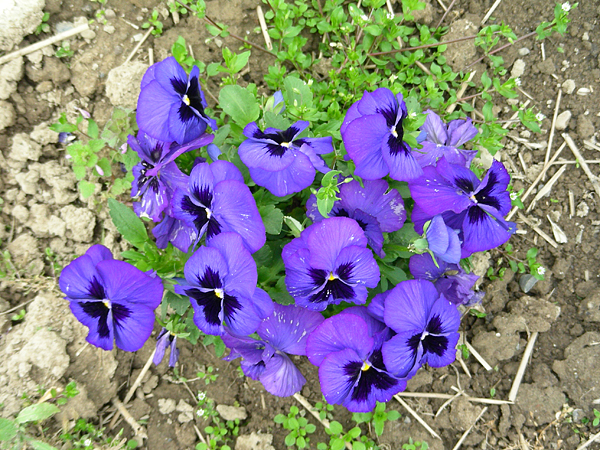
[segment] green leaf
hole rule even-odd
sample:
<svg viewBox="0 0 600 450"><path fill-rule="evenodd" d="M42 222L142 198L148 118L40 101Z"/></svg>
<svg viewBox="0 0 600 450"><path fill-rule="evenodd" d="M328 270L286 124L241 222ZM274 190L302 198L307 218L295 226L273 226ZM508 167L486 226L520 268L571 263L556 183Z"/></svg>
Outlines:
<svg viewBox="0 0 600 450"><path fill-rule="evenodd" d="M99 129L97 123L92 119L88 119L88 123L87 134L93 139L97 139L99 136Z"/></svg>
<svg viewBox="0 0 600 450"><path fill-rule="evenodd" d="M16 422L21 424L36 421L40 421L48 418L52 416L60 411L58 407L52 404L48 403L39 403L25 408L19 413L16 419Z"/></svg>
<svg viewBox="0 0 600 450"><path fill-rule="evenodd" d="M284 216L284 221L288 227L289 227L291 232L294 237L300 237L300 235L304 228L301 223L296 220L296 219L290 216Z"/></svg>
<svg viewBox="0 0 600 450"><path fill-rule="evenodd" d="M337 421L332 421L330 424L329 429L332 434L340 434L343 432L343 428L341 424Z"/></svg>
<svg viewBox="0 0 600 450"><path fill-rule="evenodd" d="M345 444L343 440L338 438L334 438L336 439L332 439L330 443L330 450L342 450L345 446Z"/></svg>
<svg viewBox="0 0 600 450"><path fill-rule="evenodd" d="M232 120L242 127L244 127L249 123L257 120L260 113L260 109L255 97L251 92L237 85L229 85L222 88L219 94L219 104L225 113L231 116Z"/></svg>
<svg viewBox="0 0 600 450"><path fill-rule="evenodd" d="M135 246L139 248L146 242L148 241L148 237L146 229L142 221L131 209L124 205L113 199L108 199L108 203L111 217L117 229L125 239Z"/></svg>
<svg viewBox="0 0 600 450"><path fill-rule="evenodd" d="M84 200L90 197L94 193L96 186L96 184L92 182L89 182L85 180L81 180L78 184L78 188Z"/></svg>
<svg viewBox="0 0 600 450"><path fill-rule="evenodd" d="M33 440L32 440L28 442L31 447L35 450L58 450L54 447L48 444L41 441Z"/></svg>
<svg viewBox="0 0 600 450"><path fill-rule="evenodd" d="M285 441L286 446L291 446L295 444L296 440L295 436L291 433L286 436Z"/></svg>
<svg viewBox="0 0 600 450"><path fill-rule="evenodd" d="M190 299L187 297L179 295L169 291L167 291L165 295L165 300L169 306L170 306L174 309L175 313L181 316L183 315L190 305Z"/></svg>
<svg viewBox="0 0 600 450"><path fill-rule="evenodd" d="M86 170L85 166L79 165L73 165L73 167L72 168L77 180L80 180L84 178L86 174Z"/></svg>
<svg viewBox="0 0 600 450"><path fill-rule="evenodd" d="M103 171L103 175L101 176L110 177L112 174L111 165L108 159L106 158L101 158L97 163L97 164L101 169Z"/></svg>
<svg viewBox="0 0 600 450"><path fill-rule="evenodd" d="M281 233L283 221L283 214L281 210L270 203L269 205L262 206L259 208L259 212L262 218L265 228L266 233L274 235L278 235Z"/></svg>
<svg viewBox="0 0 600 450"><path fill-rule="evenodd" d="M285 89L284 96L287 105L298 107L302 105L308 108L312 107L313 93L309 86L302 80L294 76L288 76L284 81L284 85Z"/></svg>
<svg viewBox="0 0 600 450"><path fill-rule="evenodd" d="M282 414L277 414L273 419L275 423L283 423L286 418L287 417Z"/></svg>
<svg viewBox="0 0 600 450"><path fill-rule="evenodd" d="M16 426L14 422L8 419L0 418L0 441L9 441L13 439L17 434L17 430Z"/></svg>
<svg viewBox="0 0 600 450"><path fill-rule="evenodd" d="M234 66L231 68L233 72L233 73L237 73L243 69L247 64L251 53L250 51L246 51L237 55Z"/></svg>

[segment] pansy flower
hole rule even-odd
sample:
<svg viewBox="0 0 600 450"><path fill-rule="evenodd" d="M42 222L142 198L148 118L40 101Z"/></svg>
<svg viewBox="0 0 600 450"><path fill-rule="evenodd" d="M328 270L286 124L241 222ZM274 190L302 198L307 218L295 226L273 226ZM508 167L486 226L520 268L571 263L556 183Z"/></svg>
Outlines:
<svg viewBox="0 0 600 450"><path fill-rule="evenodd" d="M315 169L324 173L330 170L319 155L333 152L332 137L310 138L298 138L299 134L308 127L309 121L298 121L286 130L279 130L272 128L268 128L263 132L254 121L245 127L243 132L247 139L240 144L238 151L241 160L248 167L252 180L258 185L264 187L274 195L280 197L299 192L312 184L316 173Z"/></svg>
<svg viewBox="0 0 600 450"><path fill-rule="evenodd" d="M169 365L171 367L175 367L179 356L179 350L177 347L177 336L173 334L168 330L163 327L157 338L156 347L153 362L156 365L160 364L164 357L166 351L170 346L170 350Z"/></svg>
<svg viewBox="0 0 600 450"><path fill-rule="evenodd" d="M438 115L432 111L425 111L427 117L421 129L427 132L425 140L421 142L422 148L414 152L414 156L422 167L430 165L435 166L438 159L445 157L448 162L452 164L457 164L469 168L473 159L477 152L458 148L477 135L478 131L473 125L470 118L454 120L450 121L448 125L444 124Z"/></svg>
<svg viewBox="0 0 600 450"><path fill-rule="evenodd" d="M371 93L366 91L361 99L352 105L348 111L341 127L341 133L347 153L356 165L355 175L367 180L375 180L380 179L389 174L392 179L403 181L407 181L415 179L422 175L422 170L416 159L413 151L404 140L403 120L407 117L408 113L402 94L394 94L388 88L379 88Z"/></svg>
<svg viewBox="0 0 600 450"><path fill-rule="evenodd" d="M208 117L204 110L207 104L199 82L199 68L194 65L189 77L173 56L168 58L150 67L142 79L141 90L137 105L137 121L139 128L157 140L182 144L189 142L203 134L209 125L213 130L217 129L215 120Z"/></svg>
<svg viewBox="0 0 600 450"><path fill-rule="evenodd" d="M188 225L185 221L177 219L168 215L163 218L164 219L151 230L156 239L156 244L159 249L166 249L170 241L174 246L186 254L189 249L190 245L196 241L198 235L196 227L192 225Z"/></svg>
<svg viewBox="0 0 600 450"><path fill-rule="evenodd" d="M176 188L185 189L187 185L187 176L179 169L174 161L178 156L187 151L202 147L212 142L214 135L204 134L187 144L181 145L156 140L141 130L136 137L128 135L128 143L131 147L141 158L141 162L134 166L132 170L134 177L131 194L132 197L140 197L141 201L133 203L134 210L139 217L147 217L156 222L160 221L163 211L170 209L170 202Z"/></svg>
<svg viewBox="0 0 600 450"><path fill-rule="evenodd" d="M313 310L322 311L330 304L338 304L343 301L358 304L365 304L367 296L367 287L373 288L377 286L380 277L379 269L371 251L366 248L367 240L363 231L355 220L343 217L332 217L306 228L299 237L294 239L283 248L282 257L286 270L285 284L290 295L295 298L296 304Z"/></svg>
<svg viewBox="0 0 600 450"><path fill-rule="evenodd" d="M189 297L194 311L194 322L203 333L213 335L224 335L226 326L237 335L248 335L256 331L262 319L272 313L273 304L267 293L256 287L257 279L257 271L256 264L248 250L244 247L242 239L238 233L226 232L216 236L205 245L197 249L184 266L185 279L175 286L175 292Z"/></svg>
<svg viewBox="0 0 600 450"><path fill-rule="evenodd" d="M87 252L70 263L61 273L59 281L60 288L70 303L71 310L77 319L90 330L86 339L89 343L105 350L112 350L114 341L117 347L126 351L137 351L142 347L152 332L155 318L154 311L162 301L163 287L161 279L147 274L128 263L114 259L110 251L102 245L93 245Z"/></svg>
<svg viewBox="0 0 600 450"><path fill-rule="evenodd" d="M306 355L306 342L309 335L324 319L320 313L292 305L285 305L275 304L273 313L262 321L257 331L259 340L248 337L239 337L228 334L223 336L223 341L231 350L230 355L223 359L232 360L238 357L242 357L241 367L246 375L255 380L261 381L267 391L274 395L282 397L290 396L300 391L306 380L287 354Z"/></svg>
<svg viewBox="0 0 600 450"><path fill-rule="evenodd" d="M322 392L329 404L343 404L350 412L368 412L373 410L378 402L387 402L397 393L405 389L407 380L393 376L385 365L382 354L382 344L389 336L385 326L369 315L364 307L353 307L324 321L309 337L307 343L307 355L312 364L319 366L319 378Z"/></svg>
<svg viewBox="0 0 600 450"><path fill-rule="evenodd" d="M479 291L474 291L473 289L479 277L473 273L466 273L459 264L452 264L439 260L434 262L430 254L413 255L409 261L409 265L410 273L417 279L423 279L433 282L438 292L454 304L462 304L467 306L471 306L481 302L485 292Z"/></svg>
<svg viewBox="0 0 600 450"><path fill-rule="evenodd" d="M385 324L398 334L383 344L382 352L384 362L389 371L399 377L411 377L421 365L427 364L432 367L442 367L450 364L455 360L456 348L459 337L460 314L456 306L439 293L430 281L416 279L402 282L390 291L385 299L384 310Z"/></svg>
<svg viewBox="0 0 600 450"><path fill-rule="evenodd" d="M441 158L435 167L429 166L424 168L424 176L408 183L411 193L416 204L411 217L417 232L422 232L423 224L437 214L441 214L447 226L460 231L459 236L462 242L462 258L467 257L475 252L488 250L504 244L516 230L515 223L504 221L504 216L510 211L511 202L507 187L511 178L502 164L495 160L481 182L472 171L462 166L448 163L445 158Z"/></svg>
<svg viewBox="0 0 600 450"><path fill-rule="evenodd" d="M391 232L399 230L404 224L406 217L406 212L401 195L394 189L389 189L387 181L381 180L364 181L364 189L356 180L340 185L339 201L335 202L329 215L333 217L348 217L356 220L363 230L370 246L381 258L385 257L382 247L384 241L383 232ZM307 216L315 223L325 219L318 211L316 195L311 195L307 203Z"/></svg>
<svg viewBox="0 0 600 450"><path fill-rule="evenodd" d="M231 231L238 233L241 237L245 247L253 253L260 249L264 244L266 240L265 228L254 199L249 189L244 182L242 174L232 163L225 161L216 161L212 164L204 163L197 164L193 169L189 177L189 185L186 191L178 189L173 197L172 214L175 219L182 220L189 227L195 228L196 241L205 235L207 243L221 233Z"/></svg>

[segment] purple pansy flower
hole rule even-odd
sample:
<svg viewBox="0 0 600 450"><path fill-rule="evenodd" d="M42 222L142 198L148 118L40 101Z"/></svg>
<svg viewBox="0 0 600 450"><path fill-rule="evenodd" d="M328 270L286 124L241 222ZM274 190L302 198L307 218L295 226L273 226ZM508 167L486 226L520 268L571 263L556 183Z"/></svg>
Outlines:
<svg viewBox="0 0 600 450"><path fill-rule="evenodd" d="M243 360L241 366L245 374L253 379L261 381L267 391L276 396L285 397L300 391L306 380L291 360L287 354L300 355L306 355L306 342L309 335L324 319L322 314L292 305L283 305L275 304L273 313L261 322L257 332L261 340L254 339L247 337L235 337L228 334L223 336L224 343L232 350L226 360L232 360L241 356Z"/></svg>
<svg viewBox="0 0 600 450"><path fill-rule="evenodd" d="M168 330L163 327L157 338L155 354L153 360L153 364L158 365L163 360L165 352L169 347L171 348L169 360L169 367L175 367L179 356L179 351L176 345L177 341L177 336L173 334Z"/></svg>
<svg viewBox="0 0 600 450"><path fill-rule="evenodd" d="M194 167L189 178L189 186L187 191L177 190L173 198L173 214L174 218L184 221L188 227L194 227L197 235L196 241L206 234L207 243L220 233L231 231L238 233L241 237L246 248L253 253L260 249L264 244L266 240L265 228L254 199L249 189L244 183L243 177L239 170L232 163L225 161L216 161L212 164L200 163Z"/></svg>
<svg viewBox="0 0 600 450"><path fill-rule="evenodd" d="M204 146L212 142L214 136L205 134L194 140L184 145L172 145L172 143L159 141L149 136L141 130L136 137L128 135L128 143L131 147L140 157L142 161L132 168L133 176L131 197L141 197L141 201L133 204L134 210L139 217L147 217L156 222L160 221L164 210L170 210L170 202L176 188L185 189L187 185L187 176L181 172L174 161L179 155L190 150Z"/></svg>
<svg viewBox="0 0 600 450"><path fill-rule="evenodd" d="M202 135L208 126L215 130L216 122L205 114L204 110L207 104L199 83L199 68L194 65L189 77L173 56L168 58L150 67L142 79L141 90L137 105L137 121L139 128L157 140L182 144L186 143Z"/></svg>
<svg viewBox="0 0 600 450"><path fill-rule="evenodd" d="M157 247L162 249L167 248L169 241L174 246L186 254L191 244L196 241L198 235L195 226L189 226L186 222L167 215L161 222L152 229L152 232L156 239L156 243Z"/></svg>
<svg viewBox="0 0 600 450"><path fill-rule="evenodd" d="M439 293L431 282L419 279L404 281L391 290L385 299L384 314L385 323L397 334L388 341L383 344L383 359L390 372L400 377L410 377L414 375L420 366L427 363L430 367L443 367L455 361L456 347L459 337L460 314L456 306Z"/></svg>
<svg viewBox="0 0 600 450"><path fill-rule="evenodd" d="M319 366L319 377L322 393L330 404L341 404L352 412L368 412L374 409L377 401L388 402L394 394L406 389L406 380L393 376L387 369L382 356L382 343L390 336L385 326L370 316L364 307L351 308L324 321L309 337L307 343L307 355L312 364Z"/></svg>
<svg viewBox="0 0 600 450"><path fill-rule="evenodd" d="M448 125L444 124L438 115L432 111L425 111L427 117L421 129L427 132L427 136L422 143L422 148L414 152L414 156L421 166L436 165L437 160L444 156L448 162L452 164L457 164L469 168L473 159L477 152L458 148L466 142L470 140L477 135L478 131L473 125L470 118L453 120Z"/></svg>
<svg viewBox="0 0 600 450"><path fill-rule="evenodd" d="M203 333L214 335L224 335L226 325L237 335L247 335L256 331L262 319L271 314L273 307L270 297L262 290L257 288L257 271L256 264L248 250L244 246L240 234L229 232L220 234L209 241L206 246L199 247L184 265L185 280L175 287L175 292L189 297L194 310L194 322Z"/></svg>
<svg viewBox="0 0 600 450"><path fill-rule="evenodd" d="M338 217L348 217L356 220L364 231L370 246L381 258L385 257L382 247L384 241L383 232L391 232L399 230L404 224L406 217L406 212L401 195L394 189L389 190L388 183L383 180L364 181L364 189L356 180L340 185L340 200L335 202L329 216ZM315 195L311 195L307 203L307 216L315 223L324 220L317 207L317 200Z"/></svg>
<svg viewBox="0 0 600 450"><path fill-rule="evenodd" d="M411 273L415 278L427 280L433 282L438 292L454 304L463 304L467 306L471 306L480 302L485 294L481 291L474 291L473 288L479 277L473 273L466 273L459 264L450 264L440 260L435 264L430 254L413 255L409 261L409 268Z"/></svg>
<svg viewBox="0 0 600 450"><path fill-rule="evenodd" d="M460 240L457 232L445 224L441 215L436 215L431 220L425 232L428 248L437 258L448 263L458 263L461 258L461 251Z"/></svg>
<svg viewBox="0 0 600 450"><path fill-rule="evenodd" d="M271 128L261 131L255 122L249 123L244 130L244 135L248 138L239 146L238 153L243 163L248 167L252 180L258 185L264 187L274 195L281 197L301 191L312 184L315 176L315 169L324 173L330 170L319 155L331 153L333 149L331 137L311 138L298 138L299 134L308 127L309 121L298 121L284 131Z"/></svg>
<svg viewBox="0 0 600 450"><path fill-rule="evenodd" d="M290 295L295 298L296 304L313 310L322 311L330 304L338 304L343 301L358 304L365 304L367 296L367 287L373 288L377 286L380 277L379 269L371 251L366 248L367 240L363 231L355 220L343 217L332 217L324 220L305 229L299 238L295 238L283 248L282 257L286 270L285 284Z"/></svg>
<svg viewBox="0 0 600 450"><path fill-rule="evenodd" d="M411 194L416 204L411 217L417 231L421 233L424 222L441 213L445 223L453 229L460 230L459 236L462 242L462 258L467 257L475 252L488 250L504 244L516 230L516 224L504 221L504 216L510 211L511 202L507 187L510 181L510 177L502 163L495 160L481 182L472 171L462 166L448 163L445 158L441 158L435 167L429 166L424 168L425 176L409 183Z"/></svg>
<svg viewBox="0 0 600 450"><path fill-rule="evenodd" d="M421 176L423 172L410 147L403 140L404 135L403 120L407 117L408 113L402 94L394 94L388 88L379 88L371 93L365 91L362 99L352 105L348 111L341 127L341 133L347 153L356 165L355 175L367 180L375 180L380 179L389 174L392 179L403 181L413 180Z"/></svg>
<svg viewBox="0 0 600 450"><path fill-rule="evenodd" d="M117 347L126 351L137 351L142 347L152 332L155 318L154 311L162 301L163 287L161 279L148 275L126 262L114 260L110 250L101 245L93 245L87 252L70 263L61 273L59 281L60 288L70 302L71 311L82 324L89 328L89 333L86 339L89 343L105 350L112 350L114 340Z"/></svg>

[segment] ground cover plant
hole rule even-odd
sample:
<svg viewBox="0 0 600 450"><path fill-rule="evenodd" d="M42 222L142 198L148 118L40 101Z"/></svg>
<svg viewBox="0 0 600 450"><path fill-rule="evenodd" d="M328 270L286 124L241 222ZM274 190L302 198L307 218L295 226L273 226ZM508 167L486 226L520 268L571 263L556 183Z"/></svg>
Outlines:
<svg viewBox="0 0 600 450"><path fill-rule="evenodd" d="M380 431L385 402L401 391L421 366L442 367L454 361L461 315L485 299L484 293L474 289L478 277L471 272L470 255L505 245L516 227L504 217L519 200L504 165L496 161L486 171L477 157L484 147L493 155L505 133L494 117L491 93L514 97L518 80L511 80L493 52L500 38L518 39L507 27L491 26L480 33L476 41L489 55L495 70L476 87L444 64L441 27L412 26L409 13L420 4L405 2L402 14L386 13L383 2L365 2L361 6L332 2L321 5L281 3L266 12L274 62L266 79L273 92L260 96L255 85L243 83L240 73L256 47L223 50L223 64L205 65L188 54L182 37L172 47L173 56L154 64L145 74L135 116L124 114L122 128L101 133L84 110L78 124L63 120L53 128L79 138L69 149L83 195L107 198L115 226L132 246L118 262L105 247L96 244L64 269L59 282L75 316L91 330L87 341L102 348L141 349L154 327L154 311L160 304L158 322L164 327L157 338L155 364L168 352L168 365L178 365L178 340L212 342L220 356L240 360L244 374L261 382L273 395L288 396L299 392L306 381L290 355L302 355L319 368L320 388L328 403L344 405L350 412L373 415L373 426ZM360 439L361 429L338 430L334 424L329 449L350 443L359 449L373 444ZM316 55L302 52L311 31L325 39L316 47L334 63L328 73L319 72ZM472 108L458 92L463 84L485 101L481 123L464 116ZM302 448L309 442L304 419L296 426L293 412L286 418L290 444ZM540 25L538 36L565 29L569 8L557 4L554 20ZM210 108L203 91L221 75L222 88ZM538 127L535 109L520 111L519 119L532 130ZM543 276L533 251L519 269ZM216 23L209 29L217 36L227 36L227 25ZM415 47L407 61L398 42ZM202 5L182 4L182 11L203 11ZM132 209L123 193L131 182Z"/></svg>
<svg viewBox="0 0 600 450"><path fill-rule="evenodd" d="M234 82L238 56L226 49L223 53L231 74L219 94L218 121L212 117L201 86L200 67L194 64L188 74L174 56L154 64L143 77L136 115L139 131L126 141L140 158L133 168L132 194L136 216L159 223L152 231L156 241L147 238L144 224L119 202L110 203L111 214L118 229L137 248L122 255L131 263L115 261L104 246L95 246L63 270L59 283L78 319L91 329L87 341L104 349L138 350L153 330L153 311L162 300L166 306L177 304L177 313L160 317L166 327L158 344L162 354L166 345L172 345L170 364L177 362L176 338L202 334L222 337L233 357L241 357L243 373L262 382L273 395L288 396L300 391L306 380L286 354L306 355L318 367L322 392L329 403L345 405L351 412L368 412L400 391L423 364L438 368L454 362L460 322L460 307L479 303L483 294L472 290L478 277L470 273L468 259L474 252L490 250L507 243L516 226L503 218L511 210L510 178L502 163L495 161L485 174L470 170L477 151L464 149L464 144L481 135L470 118L458 118L461 108L444 120L430 108L445 108L458 99L448 83L438 81L413 89L419 81L392 73L410 64L401 56L390 60L377 58L399 47L396 38L407 37L416 30L401 25L405 15L394 16L383 11L383 0L343 9L342 3L327 2L320 18L281 2L274 6L272 37L279 40L271 85L281 89L261 106L252 85L242 88ZM306 39L298 35L304 26L335 35L329 47L341 48L338 72L348 70L334 91L329 82L315 83L307 71L312 61L299 51ZM568 9L557 6L554 22L540 25L538 38L552 29L564 31ZM516 39L507 29L491 27L478 36L491 49L500 36ZM494 81L497 91L509 97L514 96L514 80ZM437 41L435 35L422 28L418 45ZM390 77L384 78L362 68L368 60ZM485 143L498 142L501 136L491 123ZM177 165L177 157L194 150L197 156ZM443 56L437 54L430 64L442 72ZM291 62L296 71L287 75L283 62ZM373 91L364 90L368 78Z"/></svg>

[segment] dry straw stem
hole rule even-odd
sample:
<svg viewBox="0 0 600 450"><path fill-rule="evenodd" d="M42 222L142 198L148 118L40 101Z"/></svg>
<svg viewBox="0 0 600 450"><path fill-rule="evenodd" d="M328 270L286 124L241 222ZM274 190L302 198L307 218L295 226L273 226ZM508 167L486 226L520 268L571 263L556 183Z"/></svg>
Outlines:
<svg viewBox="0 0 600 450"><path fill-rule="evenodd" d="M116 398L112 400L112 401L117 410L123 417L133 430L136 437L143 439L148 439L148 437L143 426L140 425L133 417L126 408L124 404ZM119 416L117 414L115 417Z"/></svg>
<svg viewBox="0 0 600 450"><path fill-rule="evenodd" d="M319 414L306 398L304 398L300 393L295 393L293 396L296 400L320 422L325 428L329 430L330 426L329 420L320 418ZM345 445L348 450L352 450L352 445L347 441Z"/></svg>
<svg viewBox="0 0 600 450"><path fill-rule="evenodd" d="M550 193L553 187L556 182L565 171L568 166L564 165L559 168L559 169L545 185L538 192L530 204L526 211L528 214L532 210L535 205L541 198Z"/></svg>
<svg viewBox="0 0 600 450"><path fill-rule="evenodd" d="M575 157L580 163L581 167L588 177L593 186L594 190L600 199L600 185L597 180L597 176L594 176L582 155L581 154L575 143L568 133L563 133L562 135L565 141L572 151Z"/></svg>
<svg viewBox="0 0 600 450"><path fill-rule="evenodd" d="M132 397L136 390L142 382L143 378L149 369L152 363L156 350L154 349L146 363L125 397L123 404L127 404ZM117 412L113 418L108 428L109 431L114 427L121 412L121 410L117 408ZM118 398L113 399L113 403L119 402Z"/></svg>
<svg viewBox="0 0 600 450"><path fill-rule="evenodd" d="M267 25L265 19L263 11L260 5L258 5L257 8L257 14L259 21L260 27L268 50L273 50L273 47L271 39L268 33Z"/></svg>
<svg viewBox="0 0 600 450"><path fill-rule="evenodd" d="M600 432L593 435L583 444L576 449L578 450L583 450L593 443L594 442L600 439Z"/></svg>
<svg viewBox="0 0 600 450"><path fill-rule="evenodd" d="M445 12L446 11L448 10L448 9L442 1L443 0L437 0L439 4Z"/></svg>
<svg viewBox="0 0 600 450"><path fill-rule="evenodd" d="M432 436L440 440L442 439L412 408L398 395L394 395L394 398L420 423L421 423Z"/></svg>
<svg viewBox="0 0 600 450"><path fill-rule="evenodd" d="M400 392L397 396L409 398L425 398L444 399L448 399L453 397L455 395L447 394L430 393L412 392ZM499 405L506 404L513 404L514 402L503 400L493 399L479 398L471 397L463 393L464 398L474 403L491 404Z"/></svg>
<svg viewBox="0 0 600 450"><path fill-rule="evenodd" d="M599 151L600 151L600 146L593 142L592 141L584 140L583 142L586 147Z"/></svg>
<svg viewBox="0 0 600 450"><path fill-rule="evenodd" d="M549 160L552 145L554 136L557 118L560 105L561 101L562 91L561 87L559 86L557 98L554 113L550 132L548 140L547 150L546 151L544 163L547 164Z"/></svg>
<svg viewBox="0 0 600 450"><path fill-rule="evenodd" d="M461 353L457 359L458 359L459 363L468 377L471 378L472 378L472 376L462 357L462 351ZM458 349L457 352L459 351Z"/></svg>
<svg viewBox="0 0 600 450"><path fill-rule="evenodd" d="M523 222L530 226L533 230L551 245L555 248L558 248L558 244L554 241L555 240L542 230L530 220L521 213L519 211L518 215L519 219Z"/></svg>
<svg viewBox="0 0 600 450"><path fill-rule="evenodd" d="M483 408L483 409L470 427L466 430L452 450L456 450L459 449L462 444L472 429L475 425L485 413L487 411L488 407L487 406Z"/></svg>
<svg viewBox="0 0 600 450"><path fill-rule="evenodd" d="M127 64L133 57L150 35L153 30L154 30L154 26L151 26L129 55L123 64Z"/></svg>
<svg viewBox="0 0 600 450"><path fill-rule="evenodd" d="M445 11L438 23L436 27L437 28L439 28L443 22L447 15L450 11L456 2L458 0L452 0L452 2L449 6Z"/></svg>
<svg viewBox="0 0 600 450"><path fill-rule="evenodd" d="M530 357L532 353L534 345L538 336L539 332L534 332L530 337L524 352L523 357L520 364L512 386L508 396L508 399L513 402L516 400L517 394L523 377Z"/></svg>
<svg viewBox="0 0 600 450"><path fill-rule="evenodd" d="M494 369L487 362L476 350L467 340L465 336L461 333L461 338L462 342L466 345L469 351L486 370L486 371L490 371Z"/></svg>
<svg viewBox="0 0 600 450"><path fill-rule="evenodd" d="M71 37L89 29L89 25L86 23L76 27L31 45L4 56L0 58L0 65L11 61L17 58L34 52L43 48Z"/></svg>
<svg viewBox="0 0 600 450"><path fill-rule="evenodd" d="M535 180L527 190L521 198L522 201L526 200L536 186L542 178L550 166L558 157L567 144L563 143L559 148L550 161L546 164L544 166L542 170ZM514 216L518 209L516 205L507 216L506 220L510 220Z"/></svg>

